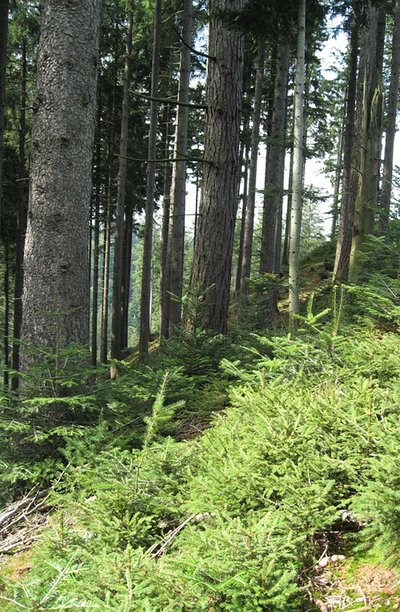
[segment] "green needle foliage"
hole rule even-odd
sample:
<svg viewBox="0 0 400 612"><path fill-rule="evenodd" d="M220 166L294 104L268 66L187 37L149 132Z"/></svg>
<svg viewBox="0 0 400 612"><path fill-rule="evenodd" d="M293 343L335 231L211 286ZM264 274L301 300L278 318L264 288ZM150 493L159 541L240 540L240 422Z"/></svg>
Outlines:
<svg viewBox="0 0 400 612"><path fill-rule="evenodd" d="M52 486L53 515L40 543L32 549L28 576L15 584L3 571L1 596L9 609L77 609L135 611L215 610L282 611L309 609L309 579L316 562L325 550L347 554L355 539L360 549L375 549L374 555L398 565L400 538L399 489L400 446L398 442L400 359L397 304L371 287L364 291L344 288L334 290L331 307L316 311L317 298L311 299L305 314L300 316L298 338L233 331L228 339L210 337L198 330L166 343L147 365L133 368L127 364L119 379L109 382L101 370L91 372L90 386L73 387L75 394L26 398L17 406L29 419L16 418L17 400L8 397L2 411L1 434L6 443L2 451L4 491L13 479L22 487L36 482ZM59 410L65 419L46 426L45 416ZM358 326L348 324L348 311L358 308ZM27 451L12 462L11 451L17 444ZM344 511L355 514L354 522L346 526L341 519ZM350 532L348 542L336 534Z"/></svg>

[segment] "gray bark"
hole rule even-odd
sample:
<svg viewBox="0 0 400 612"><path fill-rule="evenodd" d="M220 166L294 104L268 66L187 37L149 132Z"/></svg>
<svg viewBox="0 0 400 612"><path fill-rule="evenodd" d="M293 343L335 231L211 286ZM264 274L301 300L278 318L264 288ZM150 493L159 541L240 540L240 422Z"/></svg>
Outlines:
<svg viewBox="0 0 400 612"><path fill-rule="evenodd" d="M2 202L2 188L3 182L2 178L3 158L4 128L5 127L4 122L5 116L4 112L5 106L5 79L6 75L7 53L8 27L9 0L3 0L0 4L0 222L1 224ZM1 236L1 225L0 227L0 238Z"/></svg>
<svg viewBox="0 0 400 612"><path fill-rule="evenodd" d="M295 86L294 101L294 124L293 177L293 189L290 224L289 255L289 321L291 333L296 330L296 320L295 316L299 311L299 301L300 251L301 219L302 213L302 192L304 165L303 145L304 127L304 94L305 72L305 38L306 4L305 0L300 0L298 16L298 30Z"/></svg>
<svg viewBox="0 0 400 612"><path fill-rule="evenodd" d="M185 220L186 180L186 163L182 161L175 161L173 165L169 234L167 259L169 286L168 298L169 306L169 335L173 334L176 327L181 321L181 303L183 287L184 243ZM182 43L180 57L180 75L178 95L179 105L177 111L174 151L173 158L177 160L185 159L187 152L188 111L190 70L191 66L190 56L193 4L192 0L184 0L183 7L183 20Z"/></svg>
<svg viewBox="0 0 400 612"><path fill-rule="evenodd" d="M387 97L387 103L386 116L387 120L386 131L384 159L382 171L382 181L380 202L379 231L380 235L386 235L388 231L390 214L390 209L392 185L393 163L394 146L396 127L396 121L398 101L400 62L400 2L397 0L395 8L392 41L392 49L391 72L389 91Z"/></svg>
<svg viewBox="0 0 400 612"><path fill-rule="evenodd" d="M277 69L274 88L274 100L271 121L271 130L267 142L267 150L265 180L265 189L262 228L262 236L260 266L260 273L279 273L280 268L281 226L283 190L286 137L285 137L289 58L289 44L281 43L278 48L277 57Z"/></svg>
<svg viewBox="0 0 400 612"><path fill-rule="evenodd" d="M354 9L352 20L349 49L346 108L346 118L343 147L343 167L342 194L335 262L334 269L334 280L346 281L348 277L354 212L355 188L357 180L357 172L359 149L355 146L359 136L359 129L360 117L356 118L357 83L359 32L359 23L358 14Z"/></svg>
<svg viewBox="0 0 400 612"><path fill-rule="evenodd" d="M171 185L172 174L169 162L165 162L163 178L163 210L162 219L161 242L160 279L160 338L168 338L169 332L169 315L168 311L169 303L168 291L169 287L169 267L167 264L169 229L170 217ZM164 105L163 122L165 126L165 136L164 159L169 159L170 155L170 104Z"/></svg>
<svg viewBox="0 0 400 612"><path fill-rule="evenodd" d="M42 22L38 56L37 100L32 132L32 152L27 232L24 252L23 335L31 348L44 345L54 352L72 342L87 345L89 340L88 317L89 305L88 230L91 190L91 166L95 119L98 37L100 16L100 1L87 2L83 0L45 0L42 7ZM28 366L32 354L24 354L24 365Z"/></svg>
<svg viewBox="0 0 400 612"><path fill-rule="evenodd" d="M155 188L155 170L158 104L156 99L158 91L161 27L161 0L155 0L154 23L153 53L152 62L151 93L149 138L148 151L147 176L146 204L143 254L143 264L141 294L140 329L139 348L139 354L142 359L148 355L148 347L150 339L151 305L151 286L152 282L151 273L153 234L153 223Z"/></svg>
<svg viewBox="0 0 400 612"><path fill-rule="evenodd" d="M355 203L352 243L350 257L349 279L355 281L362 267L360 256L364 248L367 236L373 233L375 216L377 208L382 136L383 97L382 92L382 67L384 48L385 24L386 11L383 7L377 7L370 2L368 9L368 27L364 37L364 41L363 94L360 115L362 119L360 141L360 162L358 176L358 185Z"/></svg>
<svg viewBox="0 0 400 612"><path fill-rule="evenodd" d="M26 158L25 149L26 127L27 83L27 72L26 39L22 40L21 59L21 88L20 105L19 128L19 167L18 172L19 176L18 187L17 226L16 249L16 264L14 286L13 340L12 357L12 364L13 370L18 371L20 363L20 345L22 318L23 273L23 257L26 227L27 205L27 194L25 178L26 174ZM12 380L12 389L16 392L19 382L18 377L14 376Z"/></svg>
<svg viewBox="0 0 400 612"><path fill-rule="evenodd" d="M222 333L227 331L234 229L238 190L239 168L239 143L241 108L243 64L243 44L241 34L233 28L229 29L222 13L228 9L238 11L244 8L247 0L214 0L210 17L209 55L216 59L209 59L207 81L207 104L208 110L206 126L205 160L202 194L195 252L191 278L191 289L195 294L202 292L202 324L206 327Z"/></svg>
<svg viewBox="0 0 400 612"><path fill-rule="evenodd" d="M241 267L241 276L240 289L242 299L246 300L248 292L248 282L251 272L251 265L253 246L255 207L258 156L260 136L261 110L263 87L265 48L265 43L260 40L258 50L253 113L249 175L248 194L246 205L245 226L244 230L243 251L243 257Z"/></svg>
<svg viewBox="0 0 400 612"><path fill-rule="evenodd" d="M115 231L113 273L112 319L111 358L120 359L123 347L123 325L124 299L123 290L125 285L124 278L124 229L125 199L127 172L127 161L129 114L129 91L131 79L133 18L133 10L129 14L125 59L123 93L120 134L119 163L117 197Z"/></svg>

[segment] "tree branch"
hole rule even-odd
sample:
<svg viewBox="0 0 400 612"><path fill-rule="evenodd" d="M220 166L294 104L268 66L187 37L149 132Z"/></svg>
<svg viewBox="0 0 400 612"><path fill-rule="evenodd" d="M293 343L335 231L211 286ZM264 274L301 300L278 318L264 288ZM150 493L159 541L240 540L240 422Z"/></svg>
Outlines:
<svg viewBox="0 0 400 612"><path fill-rule="evenodd" d="M196 109L207 110L207 105L180 102L175 99L156 97L146 94L139 93L139 92L131 90L131 93L136 97L144 99L151 101L154 101L167 104L171 104Z"/></svg>
<svg viewBox="0 0 400 612"><path fill-rule="evenodd" d="M186 42L183 38L178 30L174 25L173 28L178 37L182 44L192 52L197 55L213 61L217 61L215 56L211 56L206 53L197 50Z"/></svg>

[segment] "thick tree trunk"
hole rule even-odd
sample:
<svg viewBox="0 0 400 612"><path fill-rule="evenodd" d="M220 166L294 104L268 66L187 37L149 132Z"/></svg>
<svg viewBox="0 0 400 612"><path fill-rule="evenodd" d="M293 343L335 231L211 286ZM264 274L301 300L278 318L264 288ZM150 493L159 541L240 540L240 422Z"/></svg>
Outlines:
<svg viewBox="0 0 400 612"><path fill-rule="evenodd" d="M67 3L56 0L45 0L42 7L42 24L38 54L37 107L33 122L31 176L24 260L23 334L31 348L44 345L54 352L72 342L87 346L89 339L88 319L89 303L88 270L88 230L91 190L91 167L95 117L98 38L100 15L100 1L87 2L79 0ZM28 351L24 356L26 368L34 356Z"/></svg>
<svg viewBox="0 0 400 612"><path fill-rule="evenodd" d="M364 38L365 52L365 65L363 71L364 77L361 115L362 119L360 146L360 161L358 187L355 205L349 276L351 280L355 281L362 266L360 256L364 248L367 236L373 233L375 216L377 208L382 134L382 108L383 104L382 89L382 67L384 48L385 22L386 15L385 8L377 8L370 1L368 9L368 29Z"/></svg>
<svg viewBox="0 0 400 612"><path fill-rule="evenodd" d="M207 113L204 175L197 240L191 278L191 288L194 293L202 292L203 297L202 310L202 322L205 327L223 333L227 331L234 229L239 180L239 143L241 108L243 61L243 46L241 34L235 28L229 28L223 15L226 10L240 11L246 5L246 0L215 0L212 5L210 20L209 49L210 60L208 65L207 86Z"/></svg>
<svg viewBox="0 0 400 612"><path fill-rule="evenodd" d="M8 27L9 0L2 0L0 3L0 222L1 224L2 212L2 188L3 182L2 178L3 158L4 130L5 108L5 79L6 75L7 53ZM2 234L0 225L0 238Z"/></svg>
<svg viewBox="0 0 400 612"><path fill-rule="evenodd" d="M250 277L253 246L256 188L259 144L260 138L261 110L263 88L265 53L265 43L259 40L258 49L254 101L252 121L252 128L251 145L249 173L248 194L246 205L245 225L243 247L243 256L241 268L241 279L240 286L241 298L244 302L247 300L248 288L248 280Z"/></svg>
<svg viewBox="0 0 400 612"><path fill-rule="evenodd" d="M142 279L141 294L140 329L139 349L140 359L147 358L151 331L150 327L151 321L151 285L152 281L151 274L153 234L153 223L155 188L155 167L156 149L158 104L156 100L158 89L161 34L161 0L155 0L153 50L151 88L150 121L147 172L146 207L145 218Z"/></svg>
<svg viewBox="0 0 400 612"><path fill-rule="evenodd" d="M304 125L304 93L305 71L305 39L306 5L305 0L300 0L299 4L298 23L297 55L294 100L294 131L293 189L290 224L289 255L289 322L291 334L295 332L296 326L296 315L299 311L299 293L300 287L299 283L300 269L300 243L302 208L302 195L304 160L303 147Z"/></svg>
<svg viewBox="0 0 400 612"><path fill-rule="evenodd" d="M344 281L348 279L352 234L352 226L354 214L354 201L355 197L354 184L357 180L356 169L358 165L359 150L355 140L359 137L359 130L357 126L359 122L356 118L357 82L359 34L359 17L354 8L353 12L349 48L346 107L346 118L343 148L343 169L342 194L334 272L334 280Z"/></svg>
<svg viewBox="0 0 400 612"><path fill-rule="evenodd" d="M382 181L380 201L379 228L380 235L387 235L389 226L391 196L392 186L393 162L394 146L396 127L396 121L398 101L400 62L400 2L397 0L395 7L392 41L392 48L391 71L390 84L387 98L386 121L387 119L386 129L385 148L382 175Z"/></svg>
<svg viewBox="0 0 400 612"><path fill-rule="evenodd" d="M27 205L27 195L25 178L26 168L25 142L26 134L26 115L27 93L27 72L26 39L25 38L22 43L21 76L20 116L19 121L19 168L17 219L16 254L16 263L14 289L13 337L12 360L12 364L13 370L18 371L20 364L20 345L22 318L23 273L23 257L26 227ZM12 379L12 390L16 391L20 380L15 375Z"/></svg>
<svg viewBox="0 0 400 612"><path fill-rule="evenodd" d="M183 287L185 213L186 187L186 161L175 161L173 167L170 216L167 264L169 268L169 290L168 294L169 310L169 335L171 336L176 328L181 322L181 304ZM192 0L184 0L183 7L183 20L182 43L180 55L180 75L178 95L178 101L182 103L177 110L174 152L173 158L177 160L184 160L187 153L188 111L190 72L191 65L190 56L193 4Z"/></svg>
<svg viewBox="0 0 400 612"><path fill-rule="evenodd" d="M121 359L121 351L124 347L122 339L124 300L123 290L124 286L123 277L124 256L123 258L125 236L124 231L125 199L127 172L127 161L129 114L129 91L131 79L133 18L133 10L129 13L125 60L123 93L121 121L117 199L115 229L113 272L112 320L111 358L116 359Z"/></svg>
<svg viewBox="0 0 400 612"><path fill-rule="evenodd" d="M274 88L274 98L271 121L271 129L267 144L264 204L263 210L260 273L273 273L280 268L280 233L282 210L285 152L286 144L285 140L286 114L288 83L289 53L289 44L281 43L278 48L277 57L277 69Z"/></svg>

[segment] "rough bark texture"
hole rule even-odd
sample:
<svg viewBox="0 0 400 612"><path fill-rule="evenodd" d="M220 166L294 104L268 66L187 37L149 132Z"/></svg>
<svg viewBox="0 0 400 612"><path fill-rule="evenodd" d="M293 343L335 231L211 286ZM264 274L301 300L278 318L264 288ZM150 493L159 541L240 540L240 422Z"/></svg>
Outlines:
<svg viewBox="0 0 400 612"><path fill-rule="evenodd" d="M88 318L89 303L88 227L91 190L91 166L95 117L98 35L100 15L100 0L46 0L42 7L42 24L38 55L37 102L33 125L31 173L27 229L24 258L25 284L23 298L23 335L31 347L45 345L54 351L72 342L84 345L89 341ZM30 362L25 354L25 366Z"/></svg>
<svg viewBox="0 0 400 612"><path fill-rule="evenodd" d="M170 233L168 243L167 264L169 268L169 291L168 295L169 309L169 335L173 334L176 328L181 322L181 303L183 288L184 242L185 219L186 179L186 161L175 161L173 167L170 216ZM182 103L178 106L177 113L174 150L173 158L177 160L185 159L187 152L188 113L189 91L190 69L191 65L190 56L193 4L192 0L184 0L183 7L183 21L182 42L180 57L180 75L178 95L178 101Z"/></svg>
<svg viewBox="0 0 400 612"><path fill-rule="evenodd" d="M274 89L274 100L271 121L271 130L267 143L267 150L265 180L265 190L263 211L260 268L260 273L276 273L280 268L280 233L283 193L285 150L286 105L288 86L289 48L288 43L281 43L278 48L277 57L277 68Z"/></svg>
<svg viewBox="0 0 400 612"><path fill-rule="evenodd" d="M243 62L243 48L242 37L237 30L228 28L223 12L228 9L239 12L246 4L246 0L216 0L212 3L210 19L209 54L213 59L209 60L207 80L207 113L204 176L197 238L191 280L191 289L195 292L202 291L204 312L202 322L205 327L223 333L227 330L234 228L237 201L239 170L239 143Z"/></svg>
<svg viewBox="0 0 400 612"><path fill-rule="evenodd" d="M389 224L392 183L394 146L396 127L396 120L398 101L400 62L400 2L397 0L395 7L392 41L392 51L391 70L390 85L387 99L386 120L387 118L385 145L384 159L382 173L382 182L380 202L379 229L380 235L387 235Z"/></svg>
<svg viewBox="0 0 400 612"><path fill-rule="evenodd" d="M367 236L373 233L375 216L377 208L382 136L382 113L383 109L382 82L382 67L384 48L385 24L385 7L377 8L370 1L368 9L368 28L364 39L365 51L364 58L365 62L364 71L363 96L361 113L362 121L360 144L360 159L358 187L355 205L352 244L350 258L349 278L354 281L357 277L362 266L360 256L364 248Z"/></svg>
<svg viewBox="0 0 400 612"><path fill-rule="evenodd" d="M5 82L7 58L8 21L9 4L9 0L2 0L0 3L0 219L1 221L2 199L2 183L3 154L4 132L4 118L5 96ZM1 235L1 226L0 228L0 237Z"/></svg>
<svg viewBox="0 0 400 612"><path fill-rule="evenodd" d="M302 190L304 165L303 146L304 124L304 92L305 70L305 38L306 4L305 0L300 0L299 6L296 71L294 101L294 130L293 173L293 189L290 224L289 257L289 320L291 332L295 331L296 325L295 315L299 312L299 297L300 247L302 204Z"/></svg>
<svg viewBox="0 0 400 612"><path fill-rule="evenodd" d="M127 161L129 114L129 92L131 77L131 63L133 20L133 10L129 15L125 59L123 91L120 136L119 163L115 230L113 273L112 320L111 358L120 359L123 347L123 336L124 290L125 286L124 277L124 230L125 198L127 174Z"/></svg>
<svg viewBox="0 0 400 612"><path fill-rule="evenodd" d="M158 104L156 100L158 89L161 29L161 0L155 0L154 23L153 53L152 62L151 93L149 139L148 152L147 175L146 203L144 237L142 283L141 290L140 334L139 343L139 354L142 359L148 355L148 347L150 339L151 305L151 287L152 283L151 270L153 235L153 223L155 188L155 167L156 149Z"/></svg>
<svg viewBox="0 0 400 612"><path fill-rule="evenodd" d="M354 11L352 19L349 50L346 108L346 118L343 148L343 169L342 194L334 272L334 280L346 281L348 277L352 235L352 224L354 213L354 194L351 188L351 177L354 172L353 162L355 161L355 126L356 122L355 115L356 108L359 29L358 15Z"/></svg>
<svg viewBox="0 0 400 612"><path fill-rule="evenodd" d="M241 267L241 279L240 288L242 300L246 300L248 292L248 280L250 276L253 247L254 224L255 212L256 186L260 132L262 95L263 91L264 66L265 50L265 43L260 41L258 50L253 112L249 175L248 192L246 207L243 247L243 257Z"/></svg>

